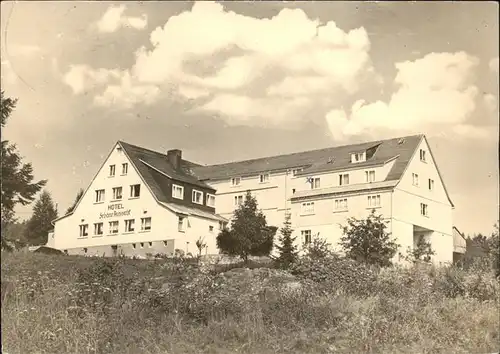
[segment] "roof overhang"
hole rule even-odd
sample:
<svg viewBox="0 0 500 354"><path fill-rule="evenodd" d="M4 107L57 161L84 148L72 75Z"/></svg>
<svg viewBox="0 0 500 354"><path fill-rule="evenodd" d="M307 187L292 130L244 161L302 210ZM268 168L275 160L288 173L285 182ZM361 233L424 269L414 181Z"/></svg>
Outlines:
<svg viewBox="0 0 500 354"><path fill-rule="evenodd" d="M344 186L334 187L319 189L315 189L297 192L289 199L293 202L297 202L302 200L312 198L325 197L334 195L338 195L358 193L363 193L371 191L388 190L392 190L398 182L394 180L395 181L389 181L375 182L367 184L350 185Z"/></svg>
<svg viewBox="0 0 500 354"><path fill-rule="evenodd" d="M228 222L228 220L220 215L208 212L193 208L178 205L171 203L159 202L160 205L169 210L177 214L187 216L195 216L207 219L225 222Z"/></svg>

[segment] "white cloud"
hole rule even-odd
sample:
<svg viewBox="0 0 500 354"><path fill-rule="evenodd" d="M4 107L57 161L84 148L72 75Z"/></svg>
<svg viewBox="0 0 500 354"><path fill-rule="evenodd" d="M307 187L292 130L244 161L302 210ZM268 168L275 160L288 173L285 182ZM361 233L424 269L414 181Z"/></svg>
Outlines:
<svg viewBox="0 0 500 354"><path fill-rule="evenodd" d="M499 57L494 57L496 58L492 58L489 62L489 66L490 70L498 74L499 70Z"/></svg>
<svg viewBox="0 0 500 354"><path fill-rule="evenodd" d="M96 86L105 84L112 78L119 79L123 74L118 70L101 69L95 70L87 65L78 65L71 65L68 71L63 75L63 82L70 86L74 94L80 94Z"/></svg>
<svg viewBox="0 0 500 354"><path fill-rule="evenodd" d="M133 28L139 30L144 29L147 25L147 15L143 14L141 17L125 16L124 13L126 9L126 5L121 5L119 6L110 6L101 18L95 25L98 31L102 33L110 33L115 32L119 29L125 27Z"/></svg>
<svg viewBox="0 0 500 354"><path fill-rule="evenodd" d="M428 131L429 127L434 126L453 128L462 133L466 130L471 131L471 127L467 125L466 121L476 108L476 97L479 90L472 84L473 70L478 64L478 59L463 52L456 53L432 53L414 61L396 63L397 73L395 84L399 86L398 90L393 94L388 102L377 101L373 103L366 103L361 100L356 102L349 113L336 109L329 112L326 116L327 123L333 136L338 139L345 139L354 135L379 133L383 130L388 131L409 132ZM474 132L474 136L480 136L478 127Z"/></svg>
<svg viewBox="0 0 500 354"><path fill-rule="evenodd" d="M215 97L207 103L198 109L199 110L210 112L217 114L221 114L226 118L231 118L226 120L229 125L242 125L258 127L272 127L279 126L285 128L289 127L295 123L297 119L301 119L301 113L309 107L309 100L305 98L297 98L289 100L285 100L278 98L253 98L245 96L230 94L222 94ZM289 112L296 112L297 114L291 116Z"/></svg>
<svg viewBox="0 0 500 354"><path fill-rule="evenodd" d="M150 38L152 49L142 47L137 50L135 64L129 69L131 86L153 85L159 88L163 96L171 94L176 98L192 100L212 95L214 100L197 108L198 110L217 113L229 121L237 108L227 102L228 97L237 97L238 101L245 104L252 102L249 110L238 110L237 121L246 123L261 119L263 124L271 124L269 120L281 121L280 117L268 113L278 109L283 117L287 116L292 119L300 113L296 108L296 94L301 95L300 105L316 106L315 100L332 99L332 92L340 91L350 93L356 92L359 88L359 79L373 74L369 56L370 43L366 31L360 28L346 32L338 28L333 21L323 24L309 17L300 9L284 9L271 19L260 19L225 11L221 4L212 2L196 2L190 10L169 18L165 25L152 31ZM189 70L187 63L197 62L215 62L208 67L213 71L206 76ZM116 10L108 17L109 22L108 31L115 30L117 20L123 13ZM116 86L106 94L121 96Z"/></svg>
<svg viewBox="0 0 500 354"><path fill-rule="evenodd" d="M148 105L154 102L159 93L159 88L153 85L133 85L129 72L125 72L121 77L119 85L109 85L103 93L95 97L94 101L96 105L112 107L119 106L126 108L130 108L139 103Z"/></svg>
<svg viewBox="0 0 500 354"><path fill-rule="evenodd" d="M498 108L498 100L496 96L490 93L483 95L483 102L489 112L496 113L496 112Z"/></svg>

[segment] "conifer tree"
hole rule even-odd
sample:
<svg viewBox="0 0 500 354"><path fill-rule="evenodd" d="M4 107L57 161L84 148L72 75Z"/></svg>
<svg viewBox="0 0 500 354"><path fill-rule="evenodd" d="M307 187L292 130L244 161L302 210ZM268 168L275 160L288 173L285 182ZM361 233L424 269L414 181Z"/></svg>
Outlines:
<svg viewBox="0 0 500 354"><path fill-rule="evenodd" d="M264 214L258 208L256 198L251 195L249 190L244 201L235 211L233 219L230 229L224 228L217 237L217 246L221 253L233 256L240 256L246 263L249 256L267 256L271 253L277 228L273 226L268 226Z"/></svg>
<svg viewBox="0 0 500 354"><path fill-rule="evenodd" d="M283 268L287 268L298 259L298 249L295 243L296 237L292 237L293 230L291 226L291 215L288 213L286 213L284 224L284 226L280 229L279 244L275 245L280 255L275 259L278 265Z"/></svg>
<svg viewBox="0 0 500 354"><path fill-rule="evenodd" d="M33 214L26 225L25 236L26 240L32 245L46 245L48 238L48 232L53 230L52 221L57 218L57 212L50 193L44 190L41 194L39 199L36 202L33 209Z"/></svg>

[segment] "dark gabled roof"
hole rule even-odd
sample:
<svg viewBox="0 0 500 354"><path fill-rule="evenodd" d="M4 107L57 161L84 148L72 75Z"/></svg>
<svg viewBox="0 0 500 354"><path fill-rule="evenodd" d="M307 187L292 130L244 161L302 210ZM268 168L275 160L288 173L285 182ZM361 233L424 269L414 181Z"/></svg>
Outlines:
<svg viewBox="0 0 500 354"><path fill-rule="evenodd" d="M159 201L166 202L165 194L167 186L165 176L175 180L215 191L215 189L204 182L199 180L192 172L192 167L199 167L200 165L182 159L179 168L175 168L168 160L167 155L137 146L121 141L118 142L144 179L147 184L148 184Z"/></svg>
<svg viewBox="0 0 500 354"><path fill-rule="evenodd" d="M195 166L191 169L201 180L214 180L256 174L262 172L284 170L299 167L304 167L302 174L325 172L339 169L374 166L395 158L395 162L385 181L400 179L420 142L423 134L403 137L335 147L323 149L283 155L255 159L209 166ZM351 164L351 153L365 150L377 146L374 154L366 162ZM333 163L327 162L333 157Z"/></svg>

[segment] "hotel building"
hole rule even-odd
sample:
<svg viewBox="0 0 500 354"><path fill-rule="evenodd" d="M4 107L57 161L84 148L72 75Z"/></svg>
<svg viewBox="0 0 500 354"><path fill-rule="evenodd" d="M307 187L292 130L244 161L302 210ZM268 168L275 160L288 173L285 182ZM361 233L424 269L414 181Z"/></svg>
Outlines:
<svg viewBox="0 0 500 354"><path fill-rule="evenodd" d="M404 137L216 165L204 166L183 160L179 150L172 150L164 154L121 142L117 143L73 212L56 220L54 232L50 237L55 248L78 254L86 253L117 254L171 253L176 249L197 253L196 240L202 238L207 245L203 253L217 253L215 238L220 228L230 220L234 211L243 201L247 190L255 196L270 225L282 227L286 212L290 213L294 234L300 244L309 242L315 237L321 237L337 248L342 233L340 225L345 225L349 217L365 218L373 209L387 221L387 231L396 237L402 252L415 246L420 236L429 241L436 253L432 260L439 263L452 262L454 250L452 212L453 206L428 143L424 134Z"/></svg>

